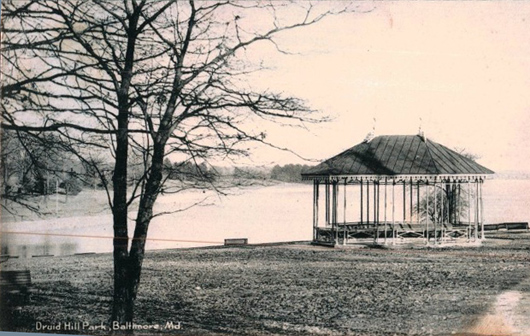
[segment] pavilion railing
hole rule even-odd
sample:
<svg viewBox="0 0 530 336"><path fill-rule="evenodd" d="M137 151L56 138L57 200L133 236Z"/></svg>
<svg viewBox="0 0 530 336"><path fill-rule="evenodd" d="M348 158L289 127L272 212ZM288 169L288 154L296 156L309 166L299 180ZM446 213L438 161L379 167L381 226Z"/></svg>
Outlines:
<svg viewBox="0 0 530 336"><path fill-rule="evenodd" d="M371 239L375 242L381 242L381 240L393 239L402 240L410 238L422 238L427 241L454 241L458 239L473 240L475 236L475 225L467 223L434 223L406 222L396 222L393 223L389 222L353 222L339 223L325 227L317 227L315 233L316 243L331 244L331 245L352 243L362 240Z"/></svg>

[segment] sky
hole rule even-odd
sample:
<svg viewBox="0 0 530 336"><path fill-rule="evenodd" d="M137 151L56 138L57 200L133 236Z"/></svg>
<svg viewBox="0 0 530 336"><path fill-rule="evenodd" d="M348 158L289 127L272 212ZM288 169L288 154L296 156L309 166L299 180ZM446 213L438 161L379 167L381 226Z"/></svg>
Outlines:
<svg viewBox="0 0 530 336"><path fill-rule="evenodd" d="M429 139L453 148L457 147L479 156L478 162L495 171L516 170L530 171L530 140L527 135L530 128L530 2L478 1L442 1L406 2L362 2L357 12L328 18L315 25L280 35L277 41L281 48L297 54L289 55L276 52L274 48L265 45L254 51L254 57L261 58L270 69L255 76L252 80L256 88L268 89L304 99L309 106L332 118L330 122L306 125L308 129L297 129L273 126L267 128L268 140L280 146L291 149L302 157L316 161L328 158L361 142L374 126L376 135L417 134L420 127ZM259 147L253 154L254 163L269 164L304 163L300 158L291 154Z"/></svg>

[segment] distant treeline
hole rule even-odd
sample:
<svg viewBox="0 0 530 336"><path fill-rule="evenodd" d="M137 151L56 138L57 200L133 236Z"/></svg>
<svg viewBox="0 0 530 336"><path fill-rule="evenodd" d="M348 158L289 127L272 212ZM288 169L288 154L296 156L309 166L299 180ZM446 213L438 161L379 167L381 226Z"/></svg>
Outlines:
<svg viewBox="0 0 530 336"><path fill-rule="evenodd" d="M309 165L293 164L288 164L283 166L277 165L272 168L270 175L271 179L288 182L302 182L301 173L311 167Z"/></svg>
<svg viewBox="0 0 530 336"><path fill-rule="evenodd" d="M204 162L197 164L191 161L177 162L172 163L169 159L165 159L164 164L164 170L169 179L187 181L192 181L213 182L219 177L219 173L213 167L209 166Z"/></svg>
<svg viewBox="0 0 530 336"><path fill-rule="evenodd" d="M171 163L166 160L166 169L170 179L179 179L183 180L198 179L214 181L221 177L237 179L262 180L274 180L295 183L302 182L301 175L302 171L307 169L311 166L298 164L277 165L273 167L260 166L252 167L226 167L208 166L203 163L199 165L195 165L188 162L179 162Z"/></svg>
<svg viewBox="0 0 530 336"><path fill-rule="evenodd" d="M75 195L85 188L93 189L107 187L112 189L113 169L112 165L104 156L97 158L92 162L79 162L76 157L65 151L61 146L57 145L58 141L50 134L47 143L38 142L32 137L4 129L1 135L2 151L0 151L0 197L18 199L23 196L31 197L37 195L44 195L58 192ZM292 164L269 166L222 166L212 165L204 161L198 161L191 160L175 162L166 157L164 161L164 173L167 178L188 183L195 183L199 186L209 183L217 182L227 185L231 183L242 185L252 184L258 181L266 182L273 180L294 183L302 182L301 177L301 172L309 167L308 165ZM145 164L145 158L131 154L129 158L128 173L128 183L132 186L142 178Z"/></svg>

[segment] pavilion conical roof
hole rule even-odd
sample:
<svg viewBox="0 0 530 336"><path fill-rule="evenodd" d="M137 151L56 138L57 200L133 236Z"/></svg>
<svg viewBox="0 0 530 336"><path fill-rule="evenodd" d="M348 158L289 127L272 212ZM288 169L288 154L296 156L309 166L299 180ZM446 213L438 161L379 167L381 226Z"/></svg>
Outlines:
<svg viewBox="0 0 530 336"><path fill-rule="evenodd" d="M490 174L494 172L470 159L442 145L418 135L385 135L376 137L369 141L365 141L313 167L302 173L303 179L310 179L314 177L346 175L446 175L469 174L475 175Z"/></svg>

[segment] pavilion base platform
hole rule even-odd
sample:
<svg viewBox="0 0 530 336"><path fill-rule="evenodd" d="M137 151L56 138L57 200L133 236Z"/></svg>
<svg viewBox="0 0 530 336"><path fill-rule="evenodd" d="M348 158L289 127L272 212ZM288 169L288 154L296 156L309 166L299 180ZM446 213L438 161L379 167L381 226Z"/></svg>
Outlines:
<svg viewBox="0 0 530 336"><path fill-rule="evenodd" d="M368 246L413 245L451 246L452 245L478 245L483 239L479 228L478 230L466 223L453 224L443 223L431 223L427 225L424 223L396 223L392 224L370 223L353 223L337 224L332 227L315 228L315 234L313 244L334 247L357 246L361 245Z"/></svg>

